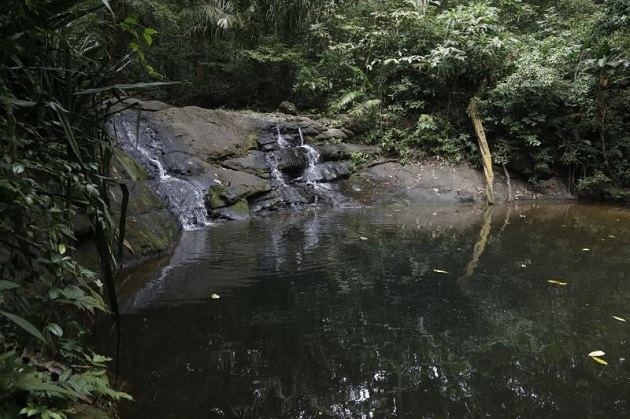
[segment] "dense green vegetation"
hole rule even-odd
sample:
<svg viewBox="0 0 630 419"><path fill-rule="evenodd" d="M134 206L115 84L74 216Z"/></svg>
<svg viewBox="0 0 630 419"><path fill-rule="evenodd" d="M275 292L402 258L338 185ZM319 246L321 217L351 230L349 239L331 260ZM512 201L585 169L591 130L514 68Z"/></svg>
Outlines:
<svg viewBox="0 0 630 419"><path fill-rule="evenodd" d="M120 262L124 231L124 216L120 222L111 208L124 215L128 195L125 186L111 178L109 171L117 152L103 126L116 97L133 86L112 84L130 59L112 60L113 39L120 31L113 20L111 7L107 1L9 0L0 3L0 146L3 154L0 163L0 417L33 416L47 418L64 418L79 403L99 404L105 408L111 402L130 396L111 388L106 370L107 358L95 353L84 344L90 318L107 311L117 315L113 276ZM82 220L94 239L100 260L100 275L84 268L73 257L78 227ZM112 202L111 186L122 189L120 202ZM121 28L134 35L133 28Z"/></svg>
<svg viewBox="0 0 630 419"><path fill-rule="evenodd" d="M541 187L552 174L566 176L575 192L624 200L622 189L630 185L628 118L630 55L630 6L623 0L592 1L588 0L537 1L501 0L471 2L455 0L434 1L418 0L352 1L299 0L193 0L168 3L146 0L130 2L129 13L158 31L149 59L159 73L171 80L184 80L187 84L157 92L156 97L179 104L272 110L283 100L294 101L302 111L335 115L347 113L371 122L373 127L363 139L405 159L432 158L481 163L467 110L470 100L478 95L480 111L496 164L502 164Z"/></svg>
<svg viewBox="0 0 630 419"><path fill-rule="evenodd" d="M325 115L360 134L360 139L404 160L435 158L448 162L481 163L468 108L475 99L495 162L541 186L553 175L566 176L573 190L585 195L628 201L630 182L630 113L630 6L626 0L495 1L429 0L151 0L5 0L0 3L0 147L0 416L64 417L72 403L115 400L128 396L112 389L105 373L105 359L83 346L87 320L100 311L117 312L113 280L123 245L124 217L116 218L111 207L125 208L125 188L109 175L116 150L102 128L113 104L138 82L183 81L176 85L158 82L150 97L178 104L272 110L283 100L293 101L301 111ZM100 276L84 268L73 257L77 220L84 219L96 241L101 263ZM114 202L111 187L121 188L122 202ZM102 296L109 290L109 308Z"/></svg>

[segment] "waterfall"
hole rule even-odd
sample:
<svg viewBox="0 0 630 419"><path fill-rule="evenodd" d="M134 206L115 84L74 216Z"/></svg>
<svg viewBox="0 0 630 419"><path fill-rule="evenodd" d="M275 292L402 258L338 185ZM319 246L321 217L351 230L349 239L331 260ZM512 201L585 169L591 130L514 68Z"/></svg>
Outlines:
<svg viewBox="0 0 630 419"><path fill-rule="evenodd" d="M184 230L194 230L209 225L208 216L204 200L205 194L202 186L191 179L181 178L168 173L168 168L163 159L163 148L154 130L147 124L141 120L139 125L137 120L138 116L136 112L123 112L112 116L108 124L108 130L111 137L117 139L120 146L139 164L145 168L152 179L156 181L156 191L166 202L170 210L178 220Z"/></svg>

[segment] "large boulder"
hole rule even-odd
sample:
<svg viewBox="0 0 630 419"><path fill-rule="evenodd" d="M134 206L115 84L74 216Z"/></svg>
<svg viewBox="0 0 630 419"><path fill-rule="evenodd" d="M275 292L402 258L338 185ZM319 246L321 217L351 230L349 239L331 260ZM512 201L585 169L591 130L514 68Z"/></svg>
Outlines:
<svg viewBox="0 0 630 419"><path fill-rule="evenodd" d="M152 113L151 118L160 123L176 137L190 153L204 161L209 162L244 154L249 150L258 147L256 142L261 126L261 122L255 118L241 113L218 110L204 109L192 106L180 108L174 108Z"/></svg>
<svg viewBox="0 0 630 419"><path fill-rule="evenodd" d="M485 177L481 172L467 165L449 165L428 162L403 165L397 162L386 162L363 170L342 183L342 192L367 205L410 204L434 204L479 203L485 202ZM518 179L511 179L512 196L514 200L555 199L569 199L573 198L561 181L557 179L551 181L547 190L533 190L524 182ZM496 172L494 186L496 202L505 202L509 199L506 179L502 172Z"/></svg>

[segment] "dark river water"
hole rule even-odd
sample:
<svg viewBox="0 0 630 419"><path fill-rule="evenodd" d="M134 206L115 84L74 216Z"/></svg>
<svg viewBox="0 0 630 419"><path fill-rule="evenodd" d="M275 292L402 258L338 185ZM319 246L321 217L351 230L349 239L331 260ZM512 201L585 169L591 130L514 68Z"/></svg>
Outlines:
<svg viewBox="0 0 630 419"><path fill-rule="evenodd" d="M630 209L572 204L539 204L485 209L474 207L435 207L335 210L315 210L211 226L207 230L186 232L165 268L145 266L124 277L123 342L120 363L124 387L137 401L121 406L122 418L312 418L327 417L350 418L630 418ZM588 354L597 349L606 353L595 359Z"/></svg>

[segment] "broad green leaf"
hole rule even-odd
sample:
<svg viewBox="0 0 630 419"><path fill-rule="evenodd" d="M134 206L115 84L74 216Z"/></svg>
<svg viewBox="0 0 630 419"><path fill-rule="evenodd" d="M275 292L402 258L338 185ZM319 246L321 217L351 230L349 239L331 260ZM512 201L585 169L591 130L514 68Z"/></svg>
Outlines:
<svg viewBox="0 0 630 419"><path fill-rule="evenodd" d="M5 290L10 290L14 289L19 288L19 285L16 283L11 281L5 280L0 280L0 292L7 291Z"/></svg>
<svg viewBox="0 0 630 419"><path fill-rule="evenodd" d="M0 311L0 313L9 319L17 325L38 339L45 343L46 343L46 340L39 330L31 323L25 319L15 314L8 312L4 311Z"/></svg>
<svg viewBox="0 0 630 419"><path fill-rule="evenodd" d="M59 244L58 246L58 250L61 255L65 254L66 250L66 248L64 244Z"/></svg>
<svg viewBox="0 0 630 419"><path fill-rule="evenodd" d="M47 330L51 333L56 336L61 337L63 336L63 329L58 324L54 323L51 323L47 325L46 330Z"/></svg>
<svg viewBox="0 0 630 419"><path fill-rule="evenodd" d="M603 365L608 365L608 362L596 356L592 356L591 358L597 362Z"/></svg>

